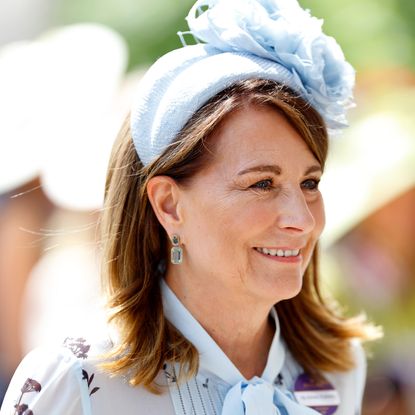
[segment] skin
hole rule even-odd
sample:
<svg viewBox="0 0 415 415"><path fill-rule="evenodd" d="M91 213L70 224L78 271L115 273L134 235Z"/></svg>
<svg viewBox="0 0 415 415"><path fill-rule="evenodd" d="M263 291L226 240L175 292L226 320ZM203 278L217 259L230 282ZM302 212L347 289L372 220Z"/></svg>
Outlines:
<svg viewBox="0 0 415 415"><path fill-rule="evenodd" d="M301 289L304 272L309 262L316 243L324 227L324 207L318 184L322 173L320 165L297 132L282 115L273 108L247 105L226 118L210 138L213 155L207 166L194 176L189 184L183 187L167 176L156 176L148 184L148 194L157 217L169 236L177 234L184 252L183 264L169 265L166 274L166 281L181 301L223 350L246 379L263 373L275 328L269 318L270 309L281 300L294 297ZM257 248L301 249L298 256L284 259L259 253Z"/></svg>

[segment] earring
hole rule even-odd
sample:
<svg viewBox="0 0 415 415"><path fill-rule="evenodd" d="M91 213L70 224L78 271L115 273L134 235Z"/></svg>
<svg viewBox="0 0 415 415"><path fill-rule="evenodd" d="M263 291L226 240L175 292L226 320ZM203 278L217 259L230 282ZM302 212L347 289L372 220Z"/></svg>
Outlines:
<svg viewBox="0 0 415 415"><path fill-rule="evenodd" d="M179 246L180 242L180 237L176 234L175 234L171 237L171 241L173 245L171 249L171 263L174 264L181 264L183 259L183 249Z"/></svg>

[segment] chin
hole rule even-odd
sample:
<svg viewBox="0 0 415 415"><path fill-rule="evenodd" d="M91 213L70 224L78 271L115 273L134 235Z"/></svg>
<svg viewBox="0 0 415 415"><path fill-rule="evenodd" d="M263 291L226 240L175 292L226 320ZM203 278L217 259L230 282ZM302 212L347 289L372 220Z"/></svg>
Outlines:
<svg viewBox="0 0 415 415"><path fill-rule="evenodd" d="M278 298L275 302L276 303L283 300L287 300L291 299L295 297L300 293L302 288L302 283L301 285L296 287L291 290L286 292L282 297Z"/></svg>
<svg viewBox="0 0 415 415"><path fill-rule="evenodd" d="M293 298L299 294L302 288L303 282L302 276L296 275L289 276L281 276L277 278L274 277L267 281L262 284L257 282L255 289L257 298L258 296L264 301L268 302L272 305L277 303L283 300L287 300Z"/></svg>

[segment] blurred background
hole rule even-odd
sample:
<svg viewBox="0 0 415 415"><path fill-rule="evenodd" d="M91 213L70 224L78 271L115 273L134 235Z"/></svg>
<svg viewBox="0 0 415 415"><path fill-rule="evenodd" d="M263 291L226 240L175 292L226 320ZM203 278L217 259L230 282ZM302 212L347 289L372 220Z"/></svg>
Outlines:
<svg viewBox="0 0 415 415"><path fill-rule="evenodd" d="M43 343L92 332L98 337L105 329L105 317L100 299L98 233L97 224L101 208L106 165L117 130L128 110L134 86L143 72L157 57L181 45L175 32L187 29L184 18L193 2L186 0L1 0L0 5L0 399L17 364L27 351ZM300 0L301 5L325 21L324 32L334 36L357 71L356 106L350 117L351 126L341 139L334 138L322 190L326 199L327 229L322 243L324 252L323 271L325 287L335 293L350 315L364 310L369 318L384 328L385 338L372 346L363 411L365 415L415 414L415 119L415 2L411 0Z"/></svg>

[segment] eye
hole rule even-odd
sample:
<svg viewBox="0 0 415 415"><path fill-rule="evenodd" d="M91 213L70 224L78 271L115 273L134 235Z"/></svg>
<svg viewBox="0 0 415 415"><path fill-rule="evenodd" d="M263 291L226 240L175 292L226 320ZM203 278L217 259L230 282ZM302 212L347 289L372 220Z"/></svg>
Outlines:
<svg viewBox="0 0 415 415"><path fill-rule="evenodd" d="M264 179L250 186L250 188L262 190L266 191L272 189L273 181L272 179Z"/></svg>
<svg viewBox="0 0 415 415"><path fill-rule="evenodd" d="M313 191L318 190L318 188L320 180L318 179L307 179L301 183L301 186L303 189Z"/></svg>

